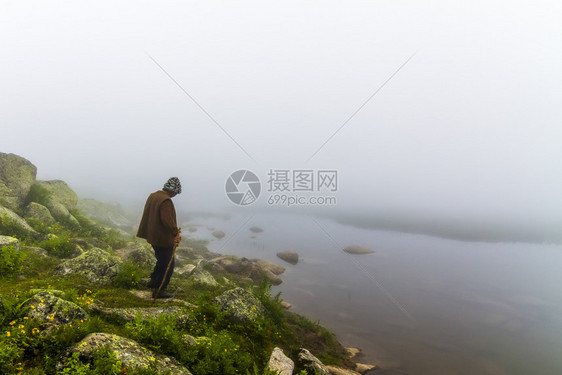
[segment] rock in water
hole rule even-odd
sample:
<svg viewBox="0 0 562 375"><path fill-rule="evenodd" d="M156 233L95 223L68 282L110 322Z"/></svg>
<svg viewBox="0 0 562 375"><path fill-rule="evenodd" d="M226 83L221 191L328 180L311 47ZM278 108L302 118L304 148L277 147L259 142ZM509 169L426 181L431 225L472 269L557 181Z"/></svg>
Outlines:
<svg viewBox="0 0 562 375"><path fill-rule="evenodd" d="M297 264L299 260L299 256L297 252L287 251L285 252L280 252L276 254L279 258L291 264L295 265Z"/></svg>
<svg viewBox="0 0 562 375"><path fill-rule="evenodd" d="M212 234L215 238L219 239L223 239L221 238L225 237L225 233L222 231L216 230L218 231L213 231Z"/></svg>
<svg viewBox="0 0 562 375"><path fill-rule="evenodd" d="M365 246L359 245L350 245L343 249L343 251L348 253L351 254L366 254L375 253L375 251L374 251L369 248Z"/></svg>
<svg viewBox="0 0 562 375"><path fill-rule="evenodd" d="M155 370L159 373L169 372L172 375L192 375L189 371L174 358L155 353L132 340L112 334L100 333L94 333L87 336L81 341L72 347L65 353L63 361L57 363L57 370L62 371L66 363L73 353L78 353L80 359L86 362L92 361L95 350L106 348L121 362L123 367L143 369L147 369L155 366Z"/></svg>
<svg viewBox="0 0 562 375"><path fill-rule="evenodd" d="M286 356L280 348L275 347L270 357L267 367L270 371L275 372L279 375L292 375L294 368L294 362L290 358Z"/></svg>
<svg viewBox="0 0 562 375"><path fill-rule="evenodd" d="M235 322L244 324L254 320L265 313L265 308L256 296L242 288L234 288L236 289L228 290L216 298L213 303L218 306L221 312L225 312L228 317Z"/></svg>
<svg viewBox="0 0 562 375"><path fill-rule="evenodd" d="M23 203L36 177L37 169L33 164L26 159L14 154L0 153L0 203L13 210L17 210Z"/></svg>
<svg viewBox="0 0 562 375"><path fill-rule="evenodd" d="M250 228L250 232L251 231L254 233L258 233L263 232L263 229L257 226L254 226Z"/></svg>

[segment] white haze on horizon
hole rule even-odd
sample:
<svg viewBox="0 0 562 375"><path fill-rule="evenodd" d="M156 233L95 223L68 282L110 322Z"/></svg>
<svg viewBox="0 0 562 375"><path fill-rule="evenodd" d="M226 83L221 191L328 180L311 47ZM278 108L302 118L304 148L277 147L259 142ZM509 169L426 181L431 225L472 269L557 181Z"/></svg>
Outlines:
<svg viewBox="0 0 562 375"><path fill-rule="evenodd" d="M233 207L224 194L225 178L236 169L250 169L264 180L269 169L337 169L340 176L336 210L425 212L429 215L482 217L554 224L562 222L562 105L562 22L562 3L551 1L524 2L482 1L403 1L391 2L329 1L241 2L111 1L81 2L55 1L4 1L0 7L0 32L3 40L0 61L1 128L0 151L19 154L38 166L38 179L63 179L81 195L139 205L170 176L179 176L185 192L174 199L181 208L203 210ZM410 56L410 60L310 161L306 161ZM241 146L236 145L150 58L154 58Z"/></svg>

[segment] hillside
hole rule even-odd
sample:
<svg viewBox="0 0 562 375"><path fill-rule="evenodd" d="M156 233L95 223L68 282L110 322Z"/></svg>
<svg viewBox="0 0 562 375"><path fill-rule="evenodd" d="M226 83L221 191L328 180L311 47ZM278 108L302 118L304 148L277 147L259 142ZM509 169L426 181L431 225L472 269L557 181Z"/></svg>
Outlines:
<svg viewBox="0 0 562 375"><path fill-rule="evenodd" d="M283 308L280 296L270 296L271 283L280 282L281 266L209 252L204 241L185 235L177 251L176 270L168 289L175 294L171 299L153 301L145 284L155 262L152 248L130 234L132 229L117 205L80 199L64 181L37 181L35 165L18 155L0 153L0 345L0 374L276 374L355 374L356 365L330 331L307 319Z"/></svg>

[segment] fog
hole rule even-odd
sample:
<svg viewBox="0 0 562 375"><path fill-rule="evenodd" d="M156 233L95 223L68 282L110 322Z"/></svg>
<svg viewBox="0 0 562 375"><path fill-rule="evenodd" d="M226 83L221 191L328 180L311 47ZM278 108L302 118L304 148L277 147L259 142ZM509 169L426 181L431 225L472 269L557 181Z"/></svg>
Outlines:
<svg viewBox="0 0 562 375"><path fill-rule="evenodd" d="M22 155L38 167L38 179L63 179L83 197L117 201L131 208L143 203L148 193L160 188L169 176L179 176L185 190L174 202L184 210L278 210L265 202L268 170L338 170L337 204L329 207L303 207L299 209L381 216L387 213L413 217L480 221L554 228L562 221L562 125L562 43L562 3L553 1L392 1L282 1L202 1L93 1L3 1L0 7L1 52L0 57L1 132L0 151ZM262 183L262 195L254 205L238 207L224 194L227 176L239 169L253 170Z"/></svg>

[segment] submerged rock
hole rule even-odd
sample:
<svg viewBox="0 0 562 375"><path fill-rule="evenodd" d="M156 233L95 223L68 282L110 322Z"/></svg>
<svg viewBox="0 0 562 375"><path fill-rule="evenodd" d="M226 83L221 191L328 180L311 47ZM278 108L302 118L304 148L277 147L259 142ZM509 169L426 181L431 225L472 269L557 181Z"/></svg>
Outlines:
<svg viewBox="0 0 562 375"><path fill-rule="evenodd" d="M220 311L225 313L232 321L243 324L253 321L265 313L265 308L258 298L251 293L239 287L225 292L216 298L213 303L218 306Z"/></svg>
<svg viewBox="0 0 562 375"><path fill-rule="evenodd" d="M331 375L361 375L360 373L356 371L335 366L327 365L326 368L328 370Z"/></svg>
<svg viewBox="0 0 562 375"><path fill-rule="evenodd" d="M294 362L290 358L286 356L280 348L276 347L273 351L268 362L267 369L270 371L275 372L279 375L292 375L294 368Z"/></svg>
<svg viewBox="0 0 562 375"><path fill-rule="evenodd" d="M35 319L45 324L52 325L56 325L69 324L76 320L82 320L88 318L88 313L75 303L67 301L58 296L63 293L60 291L40 291L24 302L22 306L28 308L28 309L25 315L30 318Z"/></svg>
<svg viewBox="0 0 562 375"><path fill-rule="evenodd" d="M284 252L280 252L276 254L279 258L293 265L297 264L299 260L299 256L297 252L290 251L286 251Z"/></svg>
<svg viewBox="0 0 562 375"><path fill-rule="evenodd" d="M263 232L263 229L257 226L254 226L250 228L250 231L254 233L258 233Z"/></svg>
<svg viewBox="0 0 562 375"><path fill-rule="evenodd" d="M225 237L225 233L223 231L217 230L215 231L213 231L212 234L215 238L220 239L224 238Z"/></svg>
<svg viewBox="0 0 562 375"><path fill-rule="evenodd" d="M112 277L114 277L119 272L119 266L122 262L119 257L110 254L98 248L93 248L86 251L81 255L75 258L67 260L56 267L54 273L58 275L64 275L74 273L83 274L93 285L102 285L110 282Z"/></svg>
<svg viewBox="0 0 562 375"><path fill-rule="evenodd" d="M343 251L352 254L365 254L376 253L373 250L365 246L359 245L350 245L343 249Z"/></svg>
<svg viewBox="0 0 562 375"><path fill-rule="evenodd" d="M80 360L84 362L91 362L95 351L106 347L121 362L123 367L144 369L154 367L158 373L163 373L167 371L173 375L192 375L189 371L174 358L161 355L143 347L135 341L126 338L111 334L101 333L94 333L89 335L72 347L66 352L62 361L57 364L57 370L61 371L73 353L78 353Z"/></svg>
<svg viewBox="0 0 562 375"><path fill-rule="evenodd" d="M324 364L309 351L303 348L299 351L298 356L298 360L302 367L309 373L320 375L330 375L329 371Z"/></svg>
<svg viewBox="0 0 562 375"><path fill-rule="evenodd" d="M13 237L0 235L0 252L2 248L12 246L15 250L19 250L19 240Z"/></svg>

